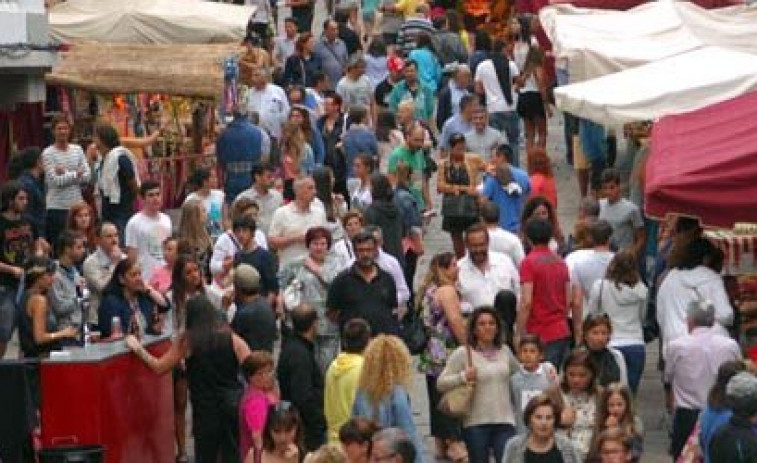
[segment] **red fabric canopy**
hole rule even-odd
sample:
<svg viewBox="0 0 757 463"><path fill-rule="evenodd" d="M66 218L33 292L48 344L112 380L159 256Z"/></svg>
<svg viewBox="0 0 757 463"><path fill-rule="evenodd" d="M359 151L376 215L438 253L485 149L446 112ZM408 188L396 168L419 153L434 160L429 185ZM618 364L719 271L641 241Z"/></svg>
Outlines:
<svg viewBox="0 0 757 463"><path fill-rule="evenodd" d="M654 125L646 171L645 203L647 216L662 218L669 212L699 217L705 226L731 228L735 222L757 222L757 91L740 97L686 114L665 117Z"/></svg>

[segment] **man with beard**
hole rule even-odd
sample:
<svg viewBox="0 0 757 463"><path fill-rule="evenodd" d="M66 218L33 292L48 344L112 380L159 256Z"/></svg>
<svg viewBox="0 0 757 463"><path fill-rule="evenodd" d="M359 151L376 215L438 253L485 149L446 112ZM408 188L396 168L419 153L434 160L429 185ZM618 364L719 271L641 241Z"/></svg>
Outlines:
<svg viewBox="0 0 757 463"><path fill-rule="evenodd" d="M480 306L492 306L496 296L501 290L508 290L519 295L520 279L517 268L510 257L506 254L495 252L489 250L489 236L487 228L484 224L475 224L468 228L465 235L465 243L467 250L466 256L459 261L459 285L462 302L462 308L464 312L469 312Z"/></svg>
<svg viewBox="0 0 757 463"><path fill-rule="evenodd" d="M423 174L427 169L426 158L423 151L426 134L426 130L424 126L416 121L409 126L405 132L405 144L395 149L389 157L387 164L387 174L393 185L397 185L397 168L399 164L405 164L410 167L411 175L409 180L408 189L418 202L420 210L431 209L433 206L430 194L428 176Z"/></svg>
<svg viewBox="0 0 757 463"><path fill-rule="evenodd" d="M326 304L329 310L330 315L338 319L341 328L352 319L361 318L367 321L374 336L380 334L397 334L399 322L397 313L398 305L396 287L392 276L380 268L376 262L379 245L375 235L369 231L362 231L353 238L353 247L355 255L355 262L335 278L329 288Z"/></svg>

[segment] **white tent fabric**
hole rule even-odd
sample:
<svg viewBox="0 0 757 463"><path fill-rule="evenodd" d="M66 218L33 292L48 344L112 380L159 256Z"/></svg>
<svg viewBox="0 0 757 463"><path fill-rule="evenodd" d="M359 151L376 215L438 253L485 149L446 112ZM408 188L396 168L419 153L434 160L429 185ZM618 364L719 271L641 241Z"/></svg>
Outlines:
<svg viewBox="0 0 757 463"><path fill-rule="evenodd" d="M112 43L195 44L241 42L245 35L247 22L253 11L251 7L196 0L68 0L50 9L49 19L52 38L64 42L71 42L83 40Z"/></svg>
<svg viewBox="0 0 757 463"><path fill-rule="evenodd" d="M653 120L668 115L685 113L736 97L757 89L757 55L749 54L717 47L706 47L606 76L557 88L555 94L557 107L572 114L601 123L618 124L634 121Z"/></svg>
<svg viewBox="0 0 757 463"><path fill-rule="evenodd" d="M578 82L620 71L661 59L709 46L717 46L749 53L757 54L757 5L742 5L712 10L706 10L690 2L677 2L669 0L663 0L646 3L627 11L614 11L576 8L570 5L553 5L543 8L540 13L541 22L553 45L553 54L559 60L568 60L571 82Z"/></svg>

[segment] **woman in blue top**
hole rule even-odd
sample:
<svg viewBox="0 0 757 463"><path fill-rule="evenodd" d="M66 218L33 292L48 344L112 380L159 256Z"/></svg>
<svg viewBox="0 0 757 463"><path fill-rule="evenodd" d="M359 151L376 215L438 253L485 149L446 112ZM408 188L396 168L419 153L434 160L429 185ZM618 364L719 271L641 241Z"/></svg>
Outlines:
<svg viewBox="0 0 757 463"><path fill-rule="evenodd" d="M103 339L112 336L112 317L119 317L124 334L134 334L139 335L158 332L160 323L159 314L167 312L170 306L164 296L159 292L145 283L142 278L140 266L136 260L127 258L117 264L110 281L103 291L103 298L98 311L99 326Z"/></svg>
<svg viewBox="0 0 757 463"><path fill-rule="evenodd" d="M412 382L411 369L411 357L403 341L394 335L377 335L370 343L363 353L364 360L352 412L353 417L364 417L374 420L383 428L395 427L404 430L416 446L416 463L422 463L424 448L414 425L408 390Z"/></svg>
<svg viewBox="0 0 757 463"><path fill-rule="evenodd" d="M421 83L427 86L435 93L442 78L442 70L437 57L431 37L427 34L421 32L416 39L417 48L411 51L408 56L409 60L415 61L418 65L419 79Z"/></svg>

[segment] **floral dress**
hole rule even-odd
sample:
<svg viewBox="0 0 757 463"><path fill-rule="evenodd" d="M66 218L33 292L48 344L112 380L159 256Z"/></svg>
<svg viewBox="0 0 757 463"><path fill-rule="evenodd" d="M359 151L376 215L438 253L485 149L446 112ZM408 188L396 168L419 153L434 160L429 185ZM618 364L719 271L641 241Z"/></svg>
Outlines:
<svg viewBox="0 0 757 463"><path fill-rule="evenodd" d="M428 337L427 346L420 356L419 371L429 376L437 377L445 367L448 356L459 346L449 326L442 307L435 299L435 293L438 287L432 284L423 295L421 316L427 331Z"/></svg>
<svg viewBox="0 0 757 463"><path fill-rule="evenodd" d="M296 285L299 289L301 303L310 304L318 314L318 334L315 341L316 351L316 358L321 369L324 374L331 362L339 353L340 342L338 325L329 319L326 315L326 302L329 285L342 269L342 262L336 255L328 254L321 268L321 278L305 266L305 258L298 259L284 266L279 273L280 288L284 289L291 285Z"/></svg>
<svg viewBox="0 0 757 463"><path fill-rule="evenodd" d="M575 447L582 455L585 459L589 451L592 441L595 423L596 409L596 396L586 393L575 394L575 393L561 391L562 399L565 407L572 407L575 411L575 422L571 427L560 431L565 436L569 438Z"/></svg>

